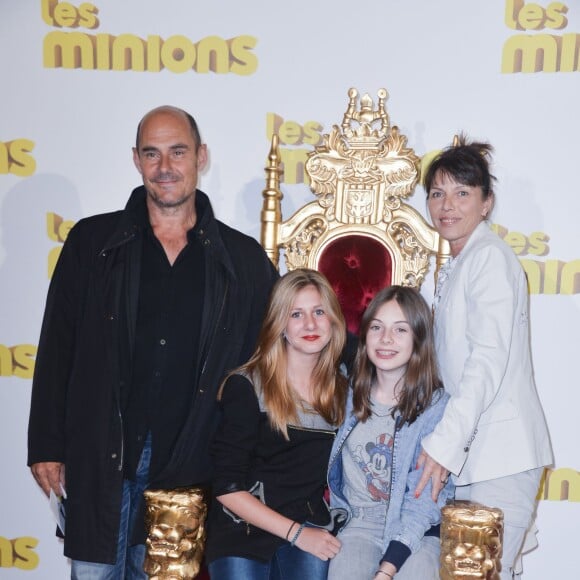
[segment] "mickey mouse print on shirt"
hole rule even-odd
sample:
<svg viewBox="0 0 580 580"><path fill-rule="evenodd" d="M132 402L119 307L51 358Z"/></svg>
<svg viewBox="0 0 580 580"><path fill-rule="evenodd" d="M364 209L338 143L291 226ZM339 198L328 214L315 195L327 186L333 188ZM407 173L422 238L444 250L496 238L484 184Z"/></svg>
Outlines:
<svg viewBox="0 0 580 580"><path fill-rule="evenodd" d="M364 473L368 491L373 501L378 502L388 502L390 497L390 488L393 452L393 437L388 434L384 433L376 437L376 442L370 441L365 445L364 450L362 445L358 445L355 452L354 457L358 465Z"/></svg>

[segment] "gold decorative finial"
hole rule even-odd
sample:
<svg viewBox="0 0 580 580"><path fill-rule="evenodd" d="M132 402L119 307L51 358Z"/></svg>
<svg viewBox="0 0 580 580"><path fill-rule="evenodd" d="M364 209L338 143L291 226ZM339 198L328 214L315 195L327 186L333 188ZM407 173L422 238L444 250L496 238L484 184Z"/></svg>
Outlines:
<svg viewBox="0 0 580 580"><path fill-rule="evenodd" d="M341 125L343 133L349 140L351 147L356 148L367 148L370 146L378 145L386 136L389 130L389 119L385 107L385 102L388 96L386 89L382 88L378 90L377 94L378 98L377 108L375 110L373 100L366 92L360 99L360 106L358 112L356 108L357 104L358 92L355 88L351 88L348 92L349 98L349 102ZM380 120L380 128L373 128L373 125Z"/></svg>

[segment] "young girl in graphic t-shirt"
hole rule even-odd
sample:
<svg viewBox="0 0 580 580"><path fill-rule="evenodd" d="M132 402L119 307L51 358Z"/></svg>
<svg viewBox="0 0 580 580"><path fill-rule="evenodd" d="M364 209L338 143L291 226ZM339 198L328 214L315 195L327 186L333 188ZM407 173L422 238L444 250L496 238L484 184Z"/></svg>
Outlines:
<svg viewBox="0 0 580 580"><path fill-rule="evenodd" d="M345 421L338 433L332 449L329 470L329 482L332 506L347 508L349 519L337 537L341 542L340 552L331 561L328 580L389 580L427 580L439 578L439 537L440 509L453 494L453 485L447 482L436 503L428 492L416 498L414 491L421 472L417 467L422 438L431 432L441 417L447 401L437 370L434 352L430 309L417 291L408 287L392 286L379 292L368 307L361 322L360 339L351 383L352 389Z"/></svg>

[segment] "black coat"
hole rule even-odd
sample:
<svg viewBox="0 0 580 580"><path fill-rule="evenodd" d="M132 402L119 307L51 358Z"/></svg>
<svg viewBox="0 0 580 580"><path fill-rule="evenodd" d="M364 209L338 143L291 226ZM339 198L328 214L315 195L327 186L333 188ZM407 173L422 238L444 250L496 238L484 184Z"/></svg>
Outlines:
<svg viewBox="0 0 580 580"><path fill-rule="evenodd" d="M125 210L83 219L71 230L64 245L50 285L35 366L28 437L28 464L55 460L65 464L67 492L65 554L72 559L108 563L115 562L123 476L123 428L120 407L120 392L131 366L139 288L141 247L138 208L145 204L145 189L141 187L134 190ZM198 190L196 196L200 240L205 252L205 300L202 317L199 352L191 355L197 357L198 375L188 416L171 455L152 487L173 487L203 483L212 478L209 447L218 419L216 395L219 384L227 371L247 360L253 351L269 294L277 274L258 242L215 219L207 196Z"/></svg>

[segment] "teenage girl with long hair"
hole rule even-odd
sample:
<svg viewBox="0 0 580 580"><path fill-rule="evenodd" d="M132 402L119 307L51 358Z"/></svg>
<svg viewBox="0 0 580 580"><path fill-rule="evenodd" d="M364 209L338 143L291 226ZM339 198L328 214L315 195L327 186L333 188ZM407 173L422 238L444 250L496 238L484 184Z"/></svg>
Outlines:
<svg viewBox="0 0 580 580"><path fill-rule="evenodd" d="M399 580L437 580L439 576L439 537L440 509L453 494L453 485L447 482L436 503L428 492L416 498L414 491L421 472L417 465L423 437L432 431L442 415L448 398L439 379L434 351L430 308L417 291L409 287L392 286L379 291L363 315L346 419L339 431L332 450L328 476L331 495L331 505L345 508L349 514L347 524L337 536L342 545L340 553L331 561L328 580L387 580L395 577Z"/></svg>
<svg viewBox="0 0 580 580"><path fill-rule="evenodd" d="M336 430L343 420L346 397L346 379L339 371L340 357L345 344L345 323L337 298L325 277L314 270L298 269L283 276L274 287L255 353L247 363L230 374L221 391L222 420L213 447L215 474L213 489L216 500L211 511L206 555L212 580L327 580L328 560L339 552L340 542L323 526L329 524L329 510L323 498L328 460Z"/></svg>

